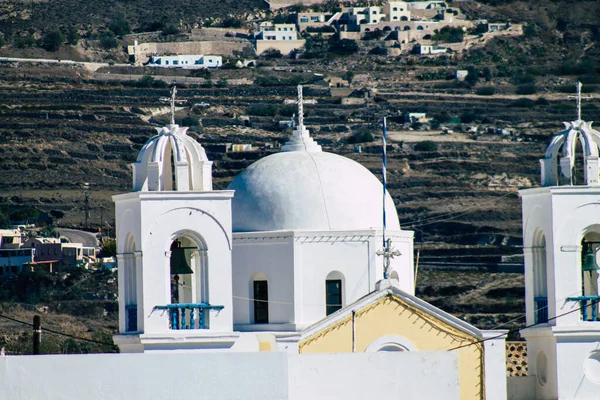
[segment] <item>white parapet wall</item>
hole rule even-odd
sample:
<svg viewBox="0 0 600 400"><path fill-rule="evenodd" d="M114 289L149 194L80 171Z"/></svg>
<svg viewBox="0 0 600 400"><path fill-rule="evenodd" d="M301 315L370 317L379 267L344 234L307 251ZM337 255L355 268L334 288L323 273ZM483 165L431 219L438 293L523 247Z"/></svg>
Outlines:
<svg viewBox="0 0 600 400"><path fill-rule="evenodd" d="M421 400L457 400L459 396L458 363L456 352L374 353L294 355L277 352L257 353L175 353L21 356L0 356L1 398L16 400L27 399L63 400L78 399L166 399L170 398L267 400L335 399L399 398Z"/></svg>

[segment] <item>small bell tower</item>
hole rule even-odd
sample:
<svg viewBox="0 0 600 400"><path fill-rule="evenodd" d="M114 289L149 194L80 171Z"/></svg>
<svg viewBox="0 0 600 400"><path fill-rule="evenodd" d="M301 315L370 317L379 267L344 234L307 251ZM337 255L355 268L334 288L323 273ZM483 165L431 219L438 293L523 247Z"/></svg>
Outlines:
<svg viewBox="0 0 600 400"><path fill-rule="evenodd" d="M189 349L194 350L231 347L235 340L232 332L231 219L231 200L234 191L212 191L211 162L200 144L187 135L187 129L174 124L176 88L171 93L171 124L162 128L143 146L133 167L133 192L114 196L116 215L117 252L119 277L119 335L115 335L115 343L119 345L121 352L140 352Z"/></svg>
<svg viewBox="0 0 600 400"><path fill-rule="evenodd" d="M598 312L600 298L598 293L600 261L600 193L598 159L600 133L592 128L592 123L581 120L581 83L577 84L578 119L565 125L565 129L553 137L541 162L541 187L518 191L522 199L526 300L526 321L528 328L520 332L527 339L529 375L535 375L535 387L536 399L596 399L600 390L600 320Z"/></svg>

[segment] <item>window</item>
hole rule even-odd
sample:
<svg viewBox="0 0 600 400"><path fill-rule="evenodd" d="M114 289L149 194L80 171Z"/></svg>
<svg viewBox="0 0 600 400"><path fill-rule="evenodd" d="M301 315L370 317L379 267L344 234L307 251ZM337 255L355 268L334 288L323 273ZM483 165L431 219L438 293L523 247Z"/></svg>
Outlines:
<svg viewBox="0 0 600 400"><path fill-rule="evenodd" d="M308 23L308 18L304 17L303 16L300 20L301 23Z"/></svg>
<svg viewBox="0 0 600 400"><path fill-rule="evenodd" d="M290 36L289 35L288 40L292 40L292 36Z"/></svg>
<svg viewBox="0 0 600 400"><path fill-rule="evenodd" d="M397 7L393 7L393 11L398 11L398 8Z"/></svg>
<svg viewBox="0 0 600 400"><path fill-rule="evenodd" d="M173 63L173 65L178 65L179 63L179 61L178 60L174 60Z"/></svg>
<svg viewBox="0 0 600 400"><path fill-rule="evenodd" d="M316 16L311 16L311 21L318 21L318 17Z"/></svg>
<svg viewBox="0 0 600 400"><path fill-rule="evenodd" d="M169 65L169 61L167 60L165 60L165 65Z"/></svg>
<svg viewBox="0 0 600 400"><path fill-rule="evenodd" d="M261 323L269 323L268 306L268 285L266 279L261 281L253 281L254 314L254 323L258 324Z"/></svg>
<svg viewBox="0 0 600 400"><path fill-rule="evenodd" d="M339 279L335 279L333 280L326 280L326 315L329 315L342 308L342 281Z"/></svg>

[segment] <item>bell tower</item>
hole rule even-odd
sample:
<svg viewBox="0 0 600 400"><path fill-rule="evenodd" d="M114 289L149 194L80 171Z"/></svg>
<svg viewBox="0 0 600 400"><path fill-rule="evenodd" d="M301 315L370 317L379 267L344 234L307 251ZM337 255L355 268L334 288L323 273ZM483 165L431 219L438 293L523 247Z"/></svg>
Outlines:
<svg viewBox="0 0 600 400"><path fill-rule="evenodd" d="M578 82L578 119L565 125L565 129L553 137L541 162L541 187L519 191L522 201L524 254L525 259L526 313L527 328L520 332L527 339L529 374L535 376L535 393L537 399L594 399L600 392L600 320L598 312L600 298L598 293L600 252L600 192L598 158L600 133L592 128L592 123L581 120L581 84Z"/></svg>
<svg viewBox="0 0 600 400"><path fill-rule="evenodd" d="M125 194L115 195L117 250L119 281L119 334L114 337L122 352L146 352L156 350L198 350L230 347L235 340L232 330L231 221L231 199L234 191L212 191L211 162L200 144L187 135L187 129L174 124L175 87L171 99L171 124L162 128L143 146L133 167L133 192Z"/></svg>

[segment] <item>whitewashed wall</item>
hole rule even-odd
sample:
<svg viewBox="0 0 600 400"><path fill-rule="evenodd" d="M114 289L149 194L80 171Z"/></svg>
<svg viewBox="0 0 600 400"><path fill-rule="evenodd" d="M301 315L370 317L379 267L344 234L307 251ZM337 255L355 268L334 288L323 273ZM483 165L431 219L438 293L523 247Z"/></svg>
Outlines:
<svg viewBox="0 0 600 400"><path fill-rule="evenodd" d="M342 399L395 398L422 400L455 400L459 399L458 376L458 362L455 352L434 352L430 353L367 353L345 354L293 355L280 353L178 354L167 353L149 354L58 355L48 356L0 356L0 398L15 400L92 399L114 400L187 398L196 399L241 399L245 400L312 399Z"/></svg>

